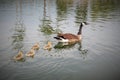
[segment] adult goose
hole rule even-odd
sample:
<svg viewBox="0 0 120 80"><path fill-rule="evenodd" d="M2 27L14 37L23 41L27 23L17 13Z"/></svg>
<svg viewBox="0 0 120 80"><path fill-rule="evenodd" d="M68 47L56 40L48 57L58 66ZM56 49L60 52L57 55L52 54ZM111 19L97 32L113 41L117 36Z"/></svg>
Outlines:
<svg viewBox="0 0 120 80"><path fill-rule="evenodd" d="M59 34L55 37L54 38L58 40L60 42L79 42L82 38L82 28L83 26L89 24L86 22L82 22L80 25L79 30L77 34L77 35L70 33L63 33L65 34L61 33L57 33Z"/></svg>

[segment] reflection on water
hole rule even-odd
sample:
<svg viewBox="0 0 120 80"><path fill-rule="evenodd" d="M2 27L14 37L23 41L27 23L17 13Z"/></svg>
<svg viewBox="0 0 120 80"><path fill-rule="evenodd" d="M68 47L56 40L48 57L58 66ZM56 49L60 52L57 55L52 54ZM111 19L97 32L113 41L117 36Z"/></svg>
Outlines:
<svg viewBox="0 0 120 80"><path fill-rule="evenodd" d="M83 48L82 47L82 41L78 43L79 45L78 49L80 52L80 54L83 59L87 58L88 50Z"/></svg>
<svg viewBox="0 0 120 80"><path fill-rule="evenodd" d="M52 27L50 26L51 22L50 18L48 18L50 17L46 15L46 0L44 0L44 12L43 10L44 13L43 14L42 25L38 26L40 27L40 31L46 34L52 34L53 30L54 31Z"/></svg>
<svg viewBox="0 0 120 80"><path fill-rule="evenodd" d="M69 9L70 5L74 4L73 3L73 0L58 0L56 1L57 7L57 16L58 14L57 20L60 21L64 20L67 16L68 7Z"/></svg>
<svg viewBox="0 0 120 80"><path fill-rule="evenodd" d="M98 0L97 2L97 0L93 0L92 2L93 6L92 4L91 7L92 13L91 14L93 21L96 20L98 19L96 18L100 18L109 19L113 16L111 16L115 8L116 9L116 11L119 6L117 8L116 3L120 3L119 2L118 0L116 1L111 0L107 1L107 0L106 1L102 1ZM104 6L105 5L107 6Z"/></svg>
<svg viewBox="0 0 120 80"><path fill-rule="evenodd" d="M57 49L62 49L69 48L73 47L76 43L66 43L58 42L58 44L53 47Z"/></svg>
<svg viewBox="0 0 120 80"><path fill-rule="evenodd" d="M75 13L76 11L76 15L75 18L76 16L76 21L74 22L79 23L87 20L87 10L88 4L88 0L81 0L81 1L77 3L76 9Z"/></svg>
<svg viewBox="0 0 120 80"><path fill-rule="evenodd" d="M0 3L0 76L0 80L17 80L15 79L22 80L51 80L89 80L87 79L94 80L119 80L120 68L119 70L120 64L119 65L120 55L119 53L120 51L120 37L119 33L120 29L119 24L120 26L120 0L1 0ZM58 43L53 37L57 35L59 32L76 34L79 28L80 23L87 20L90 24L87 26L83 27L83 32L82 36L83 36L82 42L69 44L65 43ZM40 42L40 49L35 52L34 58L29 58L25 56L24 62L14 62L11 58L16 55L18 51L22 50L24 55L29 52L31 48L36 42ZM52 48L50 51L42 49L48 41L52 42Z"/></svg>
<svg viewBox="0 0 120 80"><path fill-rule="evenodd" d="M23 21L22 14L22 5L21 1L16 1L16 19L15 26L13 30L13 34L12 37L13 41L12 44L14 49L21 50L21 49L23 46L23 42L25 34L25 25Z"/></svg>
<svg viewBox="0 0 120 80"><path fill-rule="evenodd" d="M64 50L62 49L67 50L76 48L81 52L79 53L83 59L85 59L86 58L88 53L87 54L88 50L87 49L83 49L82 46L82 41L78 42L70 43L65 43L59 42L53 47L56 49ZM76 43L78 45L79 46L75 47Z"/></svg>

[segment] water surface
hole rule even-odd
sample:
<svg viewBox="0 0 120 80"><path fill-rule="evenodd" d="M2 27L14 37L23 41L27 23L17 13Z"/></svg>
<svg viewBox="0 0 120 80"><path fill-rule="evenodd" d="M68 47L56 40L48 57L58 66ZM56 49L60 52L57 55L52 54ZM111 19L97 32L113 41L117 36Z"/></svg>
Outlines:
<svg viewBox="0 0 120 80"><path fill-rule="evenodd" d="M1 0L0 3L0 80L57 80L119 80L120 69L120 37L119 33L120 29L120 0ZM57 35L58 32L71 33L76 34L79 28L80 23L84 21L88 21L89 25L85 26L82 31L83 38L80 43L72 44L68 46L64 46L56 41L53 37ZM23 61L14 61L12 58L21 50L26 54L35 42L40 42L40 48L35 54L34 58L30 58L26 57ZM52 41L52 49L49 51L43 49L43 47L48 41Z"/></svg>

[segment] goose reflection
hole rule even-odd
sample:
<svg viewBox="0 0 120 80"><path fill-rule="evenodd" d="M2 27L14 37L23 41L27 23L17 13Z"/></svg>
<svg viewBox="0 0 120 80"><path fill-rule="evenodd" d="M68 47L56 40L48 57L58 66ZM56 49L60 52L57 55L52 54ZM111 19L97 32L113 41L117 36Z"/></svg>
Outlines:
<svg viewBox="0 0 120 80"><path fill-rule="evenodd" d="M71 48L75 46L76 42L69 42L71 43L67 42L59 42L53 47L56 49L67 49Z"/></svg>
<svg viewBox="0 0 120 80"><path fill-rule="evenodd" d="M81 57L84 59L86 58L88 53L88 49L86 49L82 48L82 42L79 42L78 45L79 45L78 49L80 52Z"/></svg>
<svg viewBox="0 0 120 80"><path fill-rule="evenodd" d="M67 49L71 49L76 48L75 46L77 46L77 49L79 52L80 56L84 59L87 57L88 51L88 50L83 48L82 45L82 41L78 41L80 42L68 42L70 43L66 42L62 43L64 42L59 42L53 47L56 49L63 50Z"/></svg>

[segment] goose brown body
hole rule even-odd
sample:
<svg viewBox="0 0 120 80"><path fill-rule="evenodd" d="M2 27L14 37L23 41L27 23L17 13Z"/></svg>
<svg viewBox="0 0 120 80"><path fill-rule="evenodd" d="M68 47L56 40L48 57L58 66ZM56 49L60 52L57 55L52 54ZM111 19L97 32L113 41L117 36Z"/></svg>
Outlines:
<svg viewBox="0 0 120 80"><path fill-rule="evenodd" d="M59 37L60 37L66 40L66 42L76 42L80 40L81 39L81 35L77 35L69 33L65 33L65 34L60 33L56 36Z"/></svg>

